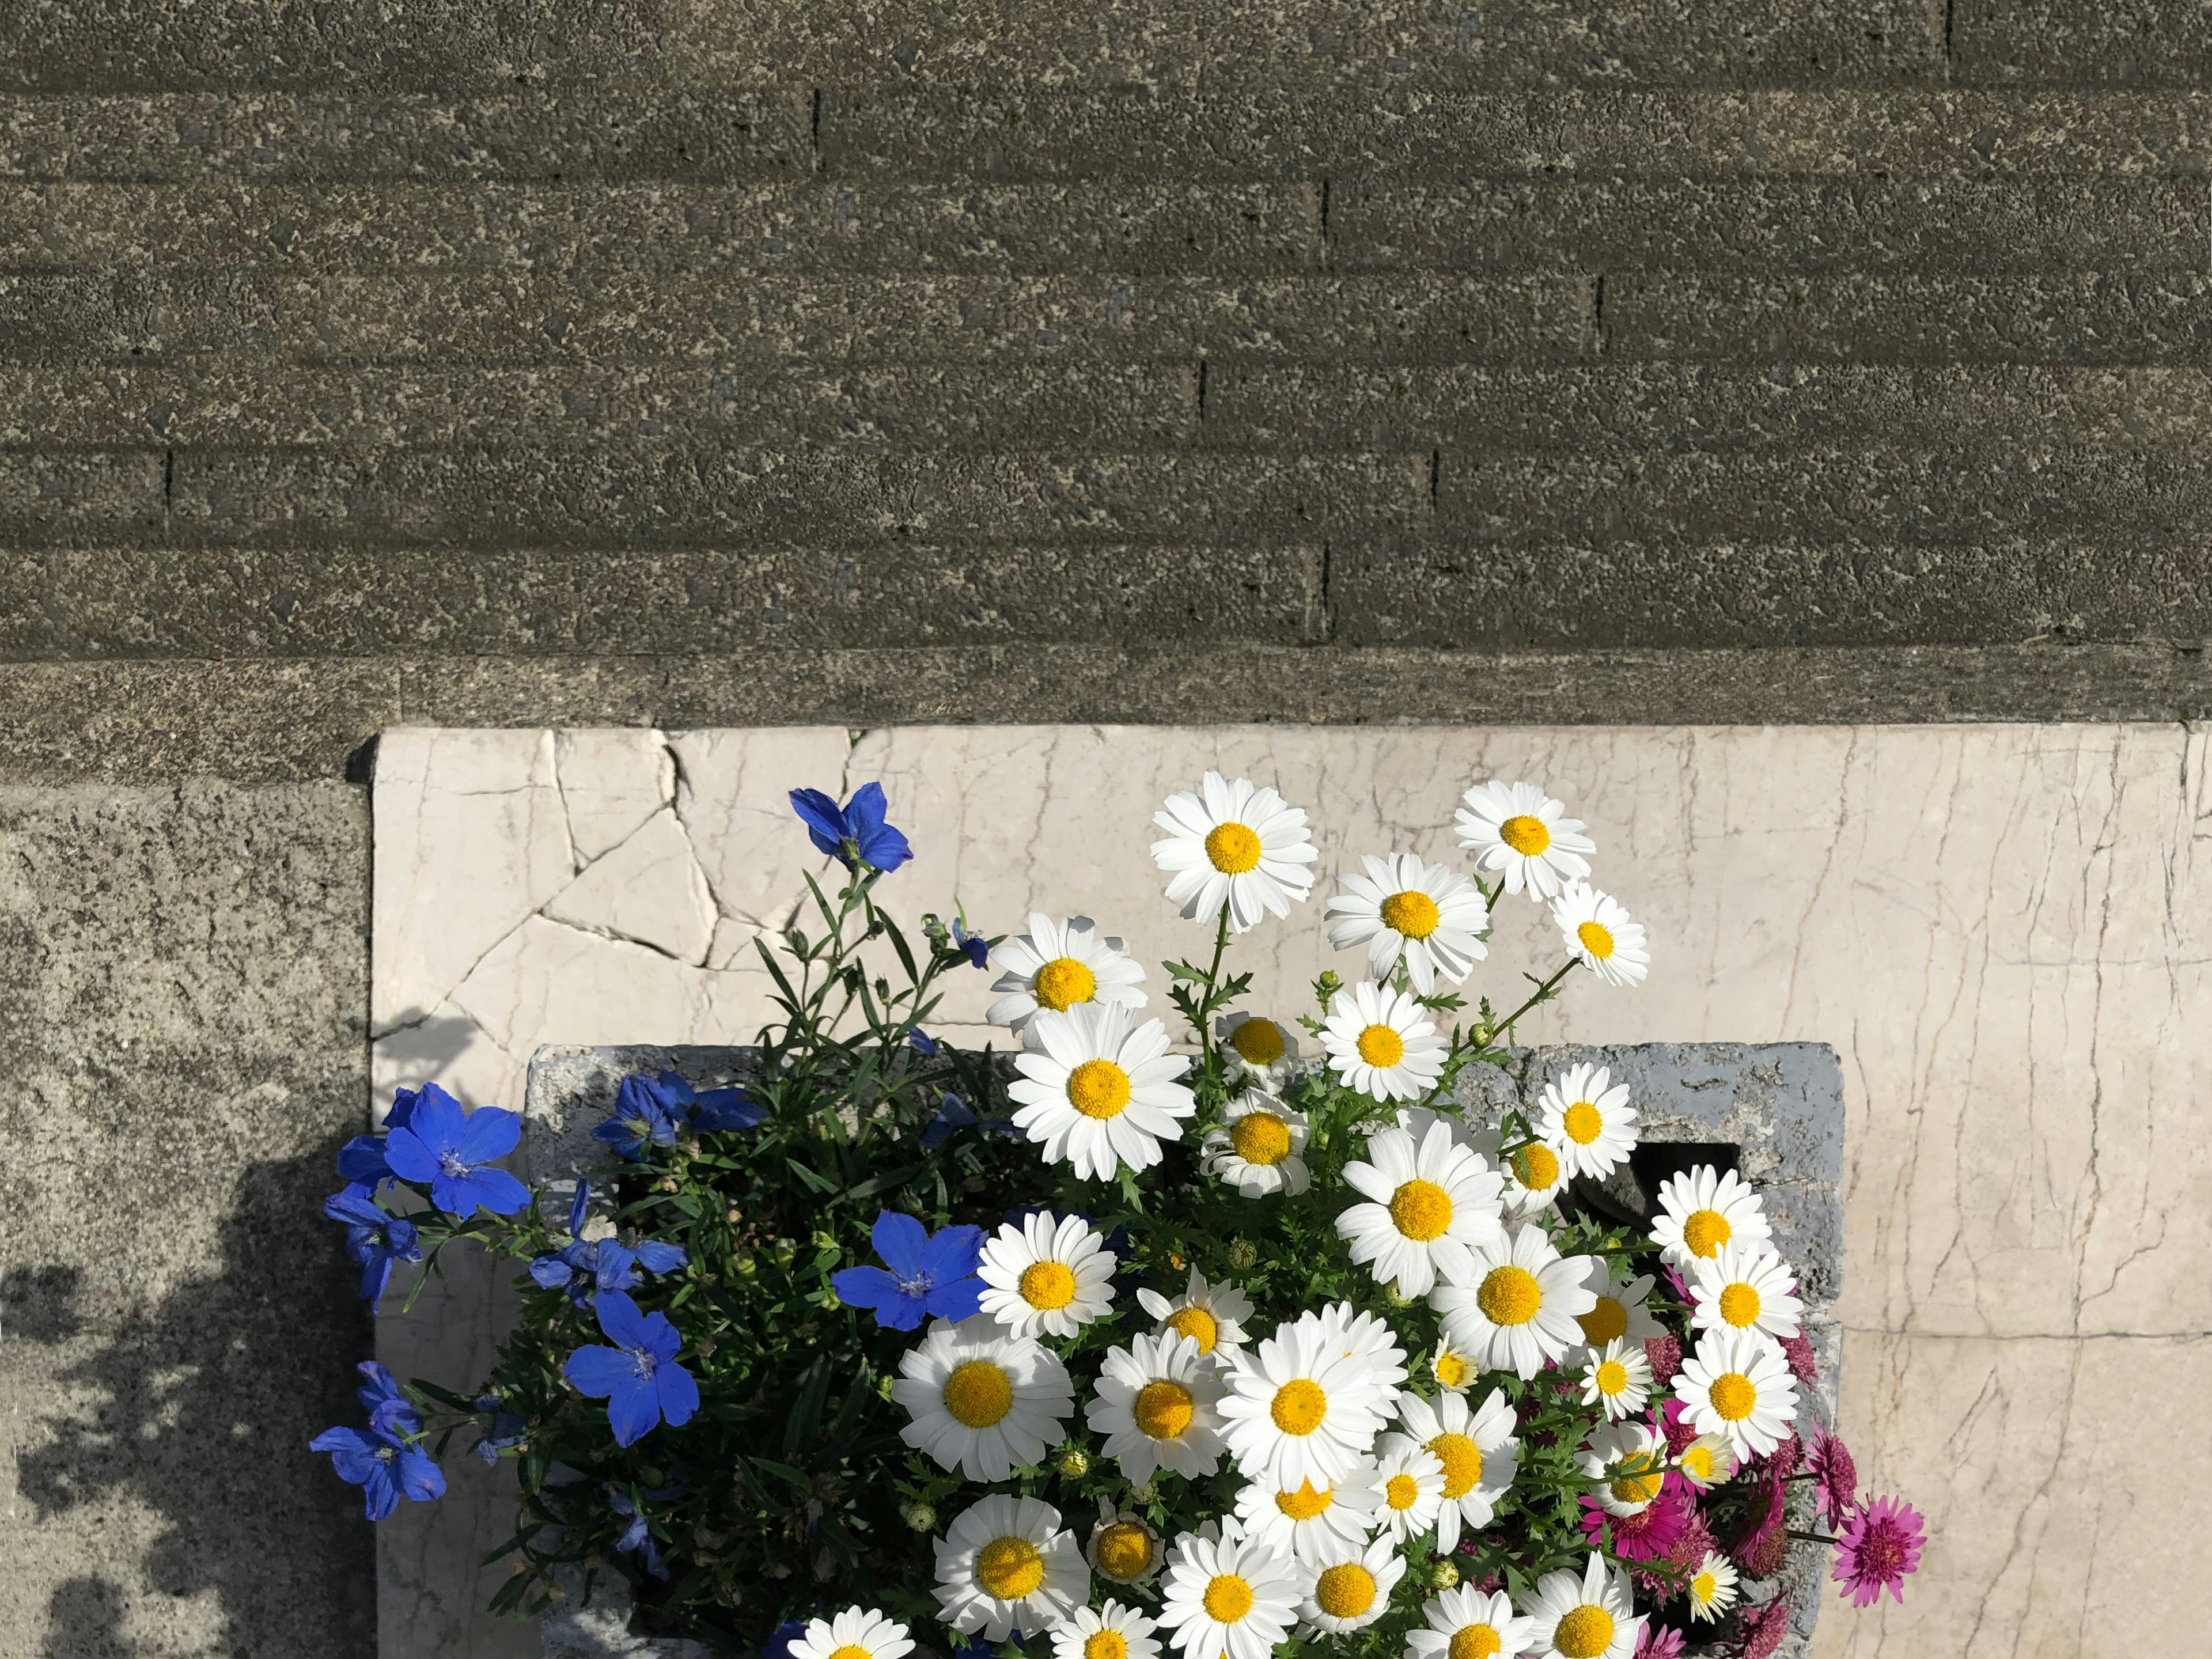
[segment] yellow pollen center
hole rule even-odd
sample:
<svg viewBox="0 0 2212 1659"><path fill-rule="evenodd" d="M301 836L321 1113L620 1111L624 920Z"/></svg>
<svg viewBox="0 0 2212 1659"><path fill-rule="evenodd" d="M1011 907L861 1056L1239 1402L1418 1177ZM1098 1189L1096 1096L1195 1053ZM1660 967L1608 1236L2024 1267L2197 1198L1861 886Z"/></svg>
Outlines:
<svg viewBox="0 0 2212 1659"><path fill-rule="evenodd" d="M1385 1068L1397 1065L1405 1054L1404 1041L1398 1032L1389 1025L1378 1023L1368 1025L1360 1031L1356 1042L1356 1049L1362 1060L1371 1066Z"/></svg>
<svg viewBox="0 0 2212 1659"><path fill-rule="evenodd" d="M1202 1603L1207 1615L1219 1624L1232 1624L1243 1618L1254 1607L1255 1596L1249 1583L1242 1577L1233 1574L1224 1574L1212 1577L1203 1594Z"/></svg>
<svg viewBox="0 0 2212 1659"><path fill-rule="evenodd" d="M1434 899L1425 892L1412 890L1394 893L1382 900L1378 909L1383 925L1407 939L1425 939L1435 932L1440 922L1440 911Z"/></svg>
<svg viewBox="0 0 2212 1659"><path fill-rule="evenodd" d="M944 1383L943 1398L946 1411L964 1426L979 1429L994 1425L1008 1413L1013 1402L1011 1379L1001 1367L985 1360L970 1360L957 1366Z"/></svg>
<svg viewBox="0 0 2212 1659"><path fill-rule="evenodd" d="M1714 1409L1723 1419L1732 1422L1741 1421L1751 1414L1757 1400L1757 1389L1744 1374L1730 1371L1721 1374L1713 1380L1709 1389L1709 1396Z"/></svg>
<svg viewBox="0 0 2212 1659"><path fill-rule="evenodd" d="M1263 1018L1253 1018L1241 1022L1230 1035L1231 1045L1241 1058L1254 1066L1269 1066L1281 1059L1286 1050L1283 1033L1273 1022Z"/></svg>
<svg viewBox="0 0 2212 1659"><path fill-rule="evenodd" d="M1035 1263L1022 1271L1018 1282L1019 1293L1030 1306L1040 1310L1055 1310L1065 1307L1074 1299L1076 1286L1075 1276L1066 1266L1058 1261L1046 1261Z"/></svg>
<svg viewBox="0 0 2212 1659"><path fill-rule="evenodd" d="M1603 1127L1601 1116L1593 1103L1586 1101L1577 1101L1570 1105L1563 1115L1563 1126L1568 1137L1579 1146L1589 1146L1598 1139Z"/></svg>
<svg viewBox="0 0 2212 1659"><path fill-rule="evenodd" d="M1649 1504L1658 1497L1663 1479L1663 1469L1648 1455L1640 1455L1626 1461L1629 1473L1611 1482L1611 1492L1616 1501L1625 1504Z"/></svg>
<svg viewBox="0 0 2212 1659"><path fill-rule="evenodd" d="M1462 1497L1480 1482L1483 1465L1481 1450L1470 1437L1458 1433L1447 1431L1437 1434L1426 1443L1426 1449L1438 1458L1443 1468L1443 1497L1450 1500Z"/></svg>
<svg viewBox="0 0 2212 1659"><path fill-rule="evenodd" d="M1373 1605L1377 1588L1375 1578L1360 1563L1352 1562L1329 1566L1317 1576L1314 1594L1314 1601L1323 1613L1334 1618L1350 1619L1364 1613Z"/></svg>
<svg viewBox="0 0 2212 1659"><path fill-rule="evenodd" d="M1327 1395L1322 1388L1309 1378L1298 1377L1279 1388L1270 1407L1271 1416L1277 1427L1286 1434L1301 1437L1312 1433L1320 1425L1327 1411Z"/></svg>
<svg viewBox="0 0 2212 1659"><path fill-rule="evenodd" d="M1443 1235L1451 1224L1454 1212L1452 1200L1443 1188L1426 1180L1414 1179L1398 1186L1388 1206L1395 1226L1402 1236L1417 1242L1428 1242Z"/></svg>
<svg viewBox="0 0 2212 1659"><path fill-rule="evenodd" d="M1256 1110L1237 1121L1230 1128L1230 1139L1237 1155L1249 1164L1272 1168L1290 1154L1292 1138L1288 1122L1272 1113Z"/></svg>
<svg viewBox="0 0 2212 1659"><path fill-rule="evenodd" d="M1385 1485L1386 1503L1392 1510L1401 1511L1410 1510L1419 1499L1419 1483L1412 1475L1402 1473L1391 1476Z"/></svg>
<svg viewBox="0 0 2212 1659"><path fill-rule="evenodd" d="M1692 1212L1683 1223L1682 1241L1692 1255L1703 1258L1713 1256L1732 1237L1732 1227L1725 1217L1718 1212L1710 1209L1701 1209Z"/></svg>
<svg viewBox="0 0 2212 1659"><path fill-rule="evenodd" d="M1608 1397L1622 1394L1629 1386L1629 1375L1626 1366L1617 1360L1606 1360L1598 1366L1595 1378L1595 1385L1600 1393Z"/></svg>
<svg viewBox="0 0 2212 1659"><path fill-rule="evenodd" d="M1625 1334L1627 1328L1627 1316L1625 1305L1616 1298L1601 1295L1590 1312L1577 1316L1578 1323L1591 1346L1601 1346Z"/></svg>
<svg viewBox="0 0 2212 1659"><path fill-rule="evenodd" d="M1507 818L1499 826L1500 840L1514 851L1528 857L1536 856L1547 850L1552 839L1548 829L1539 817L1523 814Z"/></svg>
<svg viewBox="0 0 2212 1659"><path fill-rule="evenodd" d="M1525 1324L1534 1317L1542 1302L1539 1280L1524 1268L1509 1263L1489 1271L1477 1291L1477 1306L1493 1324L1508 1326Z"/></svg>
<svg viewBox="0 0 2212 1659"><path fill-rule="evenodd" d="M1447 1351L1439 1353L1433 1358L1432 1370L1438 1382L1446 1388L1456 1389L1465 1385L1468 1377L1468 1362L1455 1353Z"/></svg>
<svg viewBox="0 0 2212 1659"><path fill-rule="evenodd" d="M1758 1291L1748 1283L1733 1282L1724 1287L1718 1299L1718 1308L1723 1320L1732 1327L1744 1328L1754 1325L1761 1314L1761 1301Z"/></svg>
<svg viewBox="0 0 2212 1659"><path fill-rule="evenodd" d="M1194 1306L1187 1306L1172 1313L1164 1322L1164 1328L1194 1340L1201 1355L1212 1352L1218 1339L1218 1323L1206 1310Z"/></svg>
<svg viewBox="0 0 2212 1659"><path fill-rule="evenodd" d="M1680 1465L1686 1473L1701 1481L1711 1481L1714 1469L1712 1450L1710 1447L1693 1443L1683 1451L1680 1457Z"/></svg>
<svg viewBox="0 0 2212 1659"><path fill-rule="evenodd" d="M1597 1659L1611 1647L1616 1624L1612 1615L1601 1607L1587 1604L1575 1607L1557 1621L1552 1643L1565 1659Z"/></svg>
<svg viewBox="0 0 2212 1659"><path fill-rule="evenodd" d="M1531 1143L1510 1155L1515 1174L1524 1188L1539 1192L1553 1186L1559 1178L1559 1167L1557 1157L1550 1149L1539 1143Z"/></svg>
<svg viewBox="0 0 2212 1659"><path fill-rule="evenodd" d="M1309 1520L1319 1516L1328 1509L1332 1500L1333 1488L1316 1489L1308 1479L1294 1492L1278 1491L1273 1499L1281 1514L1295 1521Z"/></svg>
<svg viewBox="0 0 2212 1659"><path fill-rule="evenodd" d="M1593 920L1580 923L1577 929L1577 936L1583 947L1590 957L1599 960L1609 958L1615 950L1614 938L1611 932Z"/></svg>
<svg viewBox="0 0 2212 1659"><path fill-rule="evenodd" d="M872 1659L867 1649L858 1644L848 1644L834 1650L828 1659Z"/></svg>
<svg viewBox="0 0 2212 1659"><path fill-rule="evenodd" d="M1170 1439L1181 1435L1191 1424L1194 1413L1194 1397L1185 1387L1173 1381L1161 1380L1149 1383L1138 1393L1131 1411L1138 1429L1153 1439Z"/></svg>
<svg viewBox="0 0 2212 1659"><path fill-rule="evenodd" d="M1114 1118L1127 1107L1131 1097L1131 1085L1128 1074L1120 1066L1103 1059L1094 1059L1078 1065L1069 1075L1066 1088L1069 1101L1079 1113L1093 1119L1102 1120Z"/></svg>
<svg viewBox="0 0 2212 1659"><path fill-rule="evenodd" d="M1082 1649L1083 1659L1127 1659L1127 1643L1121 1633L1109 1630L1102 1630L1086 1638Z"/></svg>
<svg viewBox="0 0 2212 1659"><path fill-rule="evenodd" d="M993 1540L978 1554L975 1571L976 1582L987 1593L1001 1601L1016 1601L1033 1594L1044 1581L1044 1567L1040 1552L1027 1540L1017 1537L1002 1537Z"/></svg>
<svg viewBox="0 0 2212 1659"><path fill-rule="evenodd" d="M1231 822L1216 825L1205 838L1205 848L1209 860L1216 870L1226 874L1243 873L1253 870L1261 860L1261 846L1259 836L1245 824Z"/></svg>
<svg viewBox="0 0 2212 1659"><path fill-rule="evenodd" d="M1709 1603L1716 1595L1718 1587L1716 1575L1707 1572L1699 1574L1691 1581L1690 1590L1700 1606Z"/></svg>
<svg viewBox="0 0 2212 1659"><path fill-rule="evenodd" d="M1100 1571L1110 1578L1122 1583L1139 1577L1152 1564L1152 1538L1141 1526L1129 1522L1116 1522L1105 1528L1097 1539L1096 1553Z"/></svg>
<svg viewBox="0 0 2212 1659"><path fill-rule="evenodd" d="M1448 1651L1448 1659L1491 1659L1501 1651L1501 1639L1493 1627L1487 1624L1474 1624L1461 1627L1451 1637Z"/></svg>
<svg viewBox="0 0 2212 1659"><path fill-rule="evenodd" d="M1035 975L1033 994L1042 1006L1062 1012L1073 1006L1091 1000L1097 991L1097 979L1091 969L1083 963L1072 957L1060 957L1046 963Z"/></svg>

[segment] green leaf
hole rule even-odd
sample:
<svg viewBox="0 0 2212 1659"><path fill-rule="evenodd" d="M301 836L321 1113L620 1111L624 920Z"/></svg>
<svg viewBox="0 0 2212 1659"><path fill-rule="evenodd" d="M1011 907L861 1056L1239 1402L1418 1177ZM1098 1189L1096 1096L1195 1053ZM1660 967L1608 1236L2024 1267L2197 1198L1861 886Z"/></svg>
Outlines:
<svg viewBox="0 0 2212 1659"><path fill-rule="evenodd" d="M786 1420L781 1446L787 1456L798 1455L803 1447L810 1447L815 1439L830 1380L830 1366L828 1355L818 1356L800 1378L797 1397Z"/></svg>

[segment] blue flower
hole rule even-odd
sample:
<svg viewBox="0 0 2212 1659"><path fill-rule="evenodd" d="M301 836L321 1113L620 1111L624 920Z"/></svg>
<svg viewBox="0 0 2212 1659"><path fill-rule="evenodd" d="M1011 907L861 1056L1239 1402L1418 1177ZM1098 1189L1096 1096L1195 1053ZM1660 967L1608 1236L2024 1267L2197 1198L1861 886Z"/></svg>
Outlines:
<svg viewBox="0 0 2212 1659"><path fill-rule="evenodd" d="M876 1251L890 1270L866 1266L845 1269L831 1276L832 1287L848 1305L872 1309L879 1324L891 1329L913 1330L928 1316L960 1321L979 1311L981 1284L975 1275L981 1248L981 1230L972 1225L948 1226L931 1237L918 1219L900 1212L881 1210L871 1232Z"/></svg>
<svg viewBox="0 0 2212 1659"><path fill-rule="evenodd" d="M627 1293L601 1292L593 1300L599 1327L613 1346L586 1346L570 1354L563 1374L585 1396L608 1399L608 1417L618 1445L629 1447L662 1420L673 1429L688 1422L699 1406L699 1389L687 1369L674 1362L683 1340L674 1326L662 1313L644 1314Z"/></svg>
<svg viewBox="0 0 2212 1659"><path fill-rule="evenodd" d="M401 1087L395 1091L394 1099L380 1133L354 1137L346 1142L337 1154L337 1170L343 1181L374 1188L394 1177L385 1158L386 1133L408 1126L419 1091Z"/></svg>
<svg viewBox="0 0 2212 1659"><path fill-rule="evenodd" d="M1014 1133L1012 1119L1004 1117L981 1121L961 1097L948 1091L942 1095L939 1112L924 1130L921 1143L926 1150L934 1150L943 1145L957 1128L973 1126L988 1133L1009 1134Z"/></svg>
<svg viewBox="0 0 2212 1659"><path fill-rule="evenodd" d="M918 1027L909 1029L908 1044L915 1053L925 1059L937 1057L942 1045L936 1040L930 1037Z"/></svg>
<svg viewBox="0 0 2212 1659"><path fill-rule="evenodd" d="M763 1659L791 1659L792 1645L805 1635L806 1627L805 1621L793 1619L778 1626L763 1645Z"/></svg>
<svg viewBox="0 0 2212 1659"><path fill-rule="evenodd" d="M364 1512L369 1521L381 1521L395 1510L401 1493L416 1503L441 1498L446 1489L443 1474L433 1459L401 1436L389 1431L337 1426L325 1431L311 1441L311 1449L332 1455L334 1470L343 1480L364 1487Z"/></svg>
<svg viewBox="0 0 2212 1659"><path fill-rule="evenodd" d="M424 1085L406 1127L392 1132L386 1136L386 1158L395 1175L407 1182L430 1183L433 1200L441 1211L459 1217L470 1217L480 1207L495 1215L516 1214L531 1202L528 1190L513 1174L487 1166L514 1149L520 1133L520 1116L514 1112L487 1106L467 1114L451 1096L433 1084Z"/></svg>
<svg viewBox="0 0 2212 1659"><path fill-rule="evenodd" d="M362 1361L356 1369L365 1382L356 1391L356 1397L369 1415L372 1429L408 1436L420 1433L422 1426L415 1407L401 1389L393 1374L379 1361Z"/></svg>
<svg viewBox="0 0 2212 1659"><path fill-rule="evenodd" d="M793 789L789 797L795 813L807 824L813 846L822 852L837 857L849 869L862 862L883 872L893 872L912 858L911 848L904 834L884 823L886 803L881 783L871 781L858 790L842 809L833 797L816 789Z"/></svg>
<svg viewBox="0 0 2212 1659"><path fill-rule="evenodd" d="M614 1115L593 1129L593 1136L626 1160L641 1159L647 1146L672 1146L687 1126L708 1133L753 1127L765 1119L766 1109L750 1099L741 1088L731 1087L697 1091L679 1073L665 1069L656 1079L639 1073L625 1078L619 1085Z"/></svg>
<svg viewBox="0 0 2212 1659"><path fill-rule="evenodd" d="M612 1239L586 1240L581 1236L587 1218L591 1191L588 1181L578 1180L568 1218L572 1242L559 1251L534 1257L527 1271L535 1283L544 1289L568 1288L572 1303L580 1310L596 1291L629 1290L641 1282L636 1267L657 1274L678 1270L688 1263L688 1253L681 1247L657 1241L643 1241L634 1246L623 1246Z"/></svg>
<svg viewBox="0 0 2212 1659"><path fill-rule="evenodd" d="M618 1553L640 1553L646 1571L665 1581L670 1576L660 1558L647 1518L625 1491L610 1481L606 1486L611 1508L616 1515L630 1518L630 1524L623 1529L614 1547ZM642 1497L648 1502L665 1503L682 1494L689 1482L680 1477L667 1486L643 1492Z"/></svg>
<svg viewBox="0 0 2212 1659"><path fill-rule="evenodd" d="M496 1467L501 1451L524 1444L527 1438L527 1423L520 1416L505 1409L498 1395L486 1395L477 1397L474 1403L477 1413L490 1419L489 1426L480 1428L480 1438L472 1450L487 1467Z"/></svg>
<svg viewBox="0 0 2212 1659"><path fill-rule="evenodd" d="M374 1188L356 1183L325 1200L324 1215L348 1225L348 1251L363 1267L359 1294L374 1304L385 1291L395 1261L420 1262L425 1256L416 1225L407 1219L390 1215L374 1201Z"/></svg>
<svg viewBox="0 0 2212 1659"><path fill-rule="evenodd" d="M965 954L972 967L980 969L987 967L990 947L988 941L984 938L969 933L964 927L964 919L956 917L952 926L951 935L956 946Z"/></svg>

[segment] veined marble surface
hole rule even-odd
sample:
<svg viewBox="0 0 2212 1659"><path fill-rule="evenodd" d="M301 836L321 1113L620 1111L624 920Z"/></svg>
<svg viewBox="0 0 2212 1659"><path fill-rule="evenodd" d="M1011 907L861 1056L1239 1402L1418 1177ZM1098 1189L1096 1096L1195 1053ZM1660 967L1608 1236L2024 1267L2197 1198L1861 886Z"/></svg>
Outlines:
<svg viewBox="0 0 2212 1659"><path fill-rule="evenodd" d="M1844 1429L1875 1487L1905 1491L1927 1514L1934 1540L1905 1606L1822 1618L1823 1656L2069 1656L2165 1650L2184 1549L2212 1517L2212 1448L2185 1419L2212 1373L2212 745L2201 728L1981 726L1856 728L998 727L643 732L388 731L378 755L373 1013L378 1092L434 1076L471 1103L520 1107L524 1068L539 1042L744 1042L768 1013L750 940L787 915L802 872L823 866L784 802L797 784L842 791L880 778L918 855L885 886L907 917L960 903L988 931L1020 931L1030 908L1088 913L1153 963L1203 942L1165 902L1147 852L1157 803L1210 768L1273 783L1310 813L1322 857L1314 901L1239 943L1261 1012L1299 1013L1324 966L1357 978L1362 957L1329 951L1320 922L1332 872L1362 853L1407 849L1458 860L1450 818L1461 789L1478 776L1528 777L1569 803L1598 842L1595 878L1651 928L1652 976L1626 992L1582 975L1522 1031L1527 1041L1828 1041L1842 1054L1849 1088ZM440 1558L428 1512L386 1543L386 1659L504 1653L520 1638L465 1617L465 1586L425 1577ZM1502 1000L1559 958L1557 936L1538 906L1510 899L1470 986ZM977 1036L990 975L970 975L947 1006L946 1030Z"/></svg>

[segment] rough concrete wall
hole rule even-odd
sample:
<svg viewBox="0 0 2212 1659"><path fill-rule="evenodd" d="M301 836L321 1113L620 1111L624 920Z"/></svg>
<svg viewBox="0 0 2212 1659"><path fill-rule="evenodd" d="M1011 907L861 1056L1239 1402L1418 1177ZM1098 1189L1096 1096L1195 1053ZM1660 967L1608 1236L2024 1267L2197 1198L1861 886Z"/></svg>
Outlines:
<svg viewBox="0 0 2212 1659"><path fill-rule="evenodd" d="M381 724L948 718L2163 718L2205 711L2212 333L2212 38L2200 0L1630 0L1630 3L955 0L427 0L375 8L325 0L32 0L0 16L0 760L49 773L147 764L272 776L326 774Z"/></svg>

